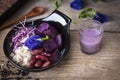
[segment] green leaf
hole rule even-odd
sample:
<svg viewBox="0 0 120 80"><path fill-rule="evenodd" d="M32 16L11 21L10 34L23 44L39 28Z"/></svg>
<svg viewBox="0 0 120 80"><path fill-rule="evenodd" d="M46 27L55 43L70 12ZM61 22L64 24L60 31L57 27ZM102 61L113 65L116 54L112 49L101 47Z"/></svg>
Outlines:
<svg viewBox="0 0 120 80"><path fill-rule="evenodd" d="M56 9L60 6L59 5L58 1L55 1L54 6L55 10Z"/></svg>
<svg viewBox="0 0 120 80"><path fill-rule="evenodd" d="M87 17L86 12L85 10L81 10L83 11L79 14L78 18L86 18Z"/></svg>
<svg viewBox="0 0 120 80"><path fill-rule="evenodd" d="M92 11L94 9L90 8L87 8L86 11Z"/></svg>
<svg viewBox="0 0 120 80"><path fill-rule="evenodd" d="M87 18L87 15L86 14L83 14L79 15L79 18Z"/></svg>
<svg viewBox="0 0 120 80"><path fill-rule="evenodd" d="M85 10L81 10L83 11L79 14L86 14L86 11Z"/></svg>
<svg viewBox="0 0 120 80"><path fill-rule="evenodd" d="M87 16L92 18L95 14L97 12L93 9L91 8L87 8L89 9L86 9L86 12Z"/></svg>
<svg viewBox="0 0 120 80"><path fill-rule="evenodd" d="M86 8L88 9L83 9L79 15L78 18L85 18L90 17L91 18L95 15L96 11L95 10L91 8Z"/></svg>

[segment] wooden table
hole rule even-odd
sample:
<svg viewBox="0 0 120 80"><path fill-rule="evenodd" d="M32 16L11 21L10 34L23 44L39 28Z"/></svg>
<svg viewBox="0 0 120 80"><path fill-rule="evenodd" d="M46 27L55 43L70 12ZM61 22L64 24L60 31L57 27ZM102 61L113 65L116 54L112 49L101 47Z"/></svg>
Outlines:
<svg viewBox="0 0 120 80"><path fill-rule="evenodd" d="M120 80L120 14L119 8L120 10L120 0L107 0L104 2L100 2L96 3L90 1L92 0L86 0L87 2L88 3L83 6L86 7L91 7L95 9L95 10L107 15L108 17L108 22L104 24L104 28L105 30L103 38L102 48L97 54L91 55L87 55L81 52L79 42L79 36L78 31L77 29L81 21L82 20L78 19L78 15L80 12L81 11L77 11L70 8L69 4L71 0L65 0L65 2L61 4L61 6L57 9L59 10L70 17L73 21L71 24L70 29L70 50L67 55L61 63L53 68L50 69L45 71L39 72L31 72L29 75L33 78L30 80L34 80L34 78L40 78L40 80ZM36 1L34 0L30 0L30 2L29 2L24 6L16 13L9 19L11 20L24 14L30 10L35 6L37 5L42 6L46 8L46 10L44 14L33 18L31 19L42 18L47 16L54 10L53 5L54 4L47 1L49 0L40 0ZM1 31L0 32L0 42L1 40L0 47L0 54L1 52L0 58L1 60L5 60L6 62L6 59L3 52L3 44L4 38L8 32L11 28L7 28Z"/></svg>

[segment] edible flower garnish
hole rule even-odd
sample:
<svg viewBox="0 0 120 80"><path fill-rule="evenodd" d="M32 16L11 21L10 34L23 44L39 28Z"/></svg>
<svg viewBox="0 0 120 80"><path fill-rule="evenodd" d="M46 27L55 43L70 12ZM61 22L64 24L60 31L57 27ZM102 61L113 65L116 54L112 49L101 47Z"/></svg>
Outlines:
<svg viewBox="0 0 120 80"><path fill-rule="evenodd" d="M83 9L79 15L78 18L82 19L87 18L93 18L91 19L96 20L100 22L101 23L107 22L107 16L98 12L91 8L86 8L88 9Z"/></svg>
<svg viewBox="0 0 120 80"><path fill-rule="evenodd" d="M42 37L38 35L34 35L34 36L28 38L25 42L25 46L27 46L28 47L30 51L39 47L42 47L43 45L42 46L43 42L44 41L49 39L50 38L46 35L45 37Z"/></svg>
<svg viewBox="0 0 120 80"><path fill-rule="evenodd" d="M42 40L39 38L42 38L38 35L34 35L34 36L28 38L25 42L25 46L27 46L28 47L30 51L37 48L42 46Z"/></svg>
<svg viewBox="0 0 120 80"><path fill-rule="evenodd" d="M107 16L103 14L96 12L97 13L93 16L93 20L96 20L102 23L107 22Z"/></svg>
<svg viewBox="0 0 120 80"><path fill-rule="evenodd" d="M74 0L70 3L70 7L76 10L80 10L82 7L82 1L80 0Z"/></svg>

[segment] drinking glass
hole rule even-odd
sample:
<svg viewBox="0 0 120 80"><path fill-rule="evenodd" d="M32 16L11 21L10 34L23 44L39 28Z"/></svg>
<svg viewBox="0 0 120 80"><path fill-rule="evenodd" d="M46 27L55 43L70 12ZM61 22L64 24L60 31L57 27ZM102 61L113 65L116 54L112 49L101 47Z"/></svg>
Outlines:
<svg viewBox="0 0 120 80"><path fill-rule="evenodd" d="M101 48L101 44L103 33L103 26L100 22L93 20L86 20L82 21L80 26L79 27L79 37L80 35L79 39L80 37L79 41L80 39L80 44L82 52L86 53L87 54L93 54L98 52Z"/></svg>

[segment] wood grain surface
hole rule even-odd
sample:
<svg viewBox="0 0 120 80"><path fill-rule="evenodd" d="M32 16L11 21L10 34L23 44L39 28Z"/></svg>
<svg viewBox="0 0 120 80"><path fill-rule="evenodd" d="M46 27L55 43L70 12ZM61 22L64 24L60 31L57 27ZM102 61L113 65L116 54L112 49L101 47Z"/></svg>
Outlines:
<svg viewBox="0 0 120 80"><path fill-rule="evenodd" d="M49 69L45 71L39 72L32 72L29 74L33 79L30 80L34 80L34 78L39 78L41 80L120 80L120 14L119 8L120 10L120 0L105 0L105 2L101 2L95 3L91 2L91 0L87 0L87 2L84 7L91 7L98 11L107 15L108 17L108 22L104 24L104 28L105 30L102 42L102 47L100 51L96 54L92 55L87 55L81 52L79 42L78 26L80 25L81 21L82 20L78 19L78 15L80 12L81 11L77 11L70 8L69 4L71 0L65 0L58 9L59 10L63 12L65 14L69 16L72 20L72 22L70 28L70 50L64 59L61 63L53 68ZM21 16L37 5L38 6L39 5L45 8L46 8L46 12L42 15L29 19L32 20L45 17L49 15L53 10L54 12L53 3L48 2L48 0L42 0L34 1L36 0L32 0L29 2L24 6L8 20L8 21L20 16ZM5 60L7 60L4 55L3 50L3 44L4 38L8 32L11 28L10 26L9 28L5 29L0 32L0 54L1 52L0 59L7 61Z"/></svg>

